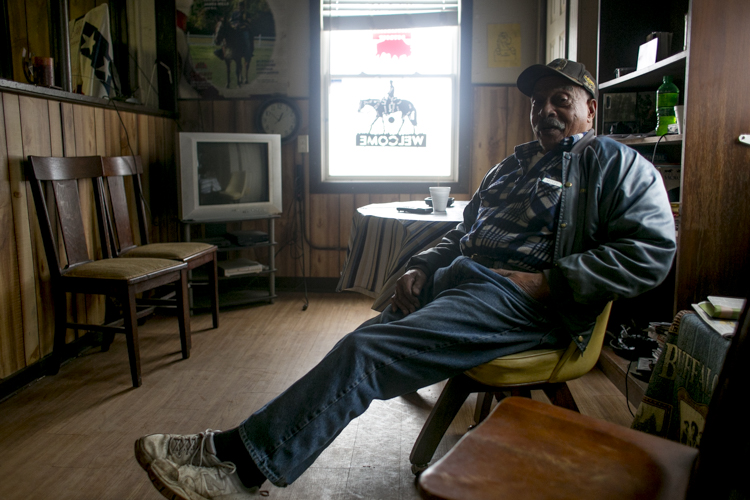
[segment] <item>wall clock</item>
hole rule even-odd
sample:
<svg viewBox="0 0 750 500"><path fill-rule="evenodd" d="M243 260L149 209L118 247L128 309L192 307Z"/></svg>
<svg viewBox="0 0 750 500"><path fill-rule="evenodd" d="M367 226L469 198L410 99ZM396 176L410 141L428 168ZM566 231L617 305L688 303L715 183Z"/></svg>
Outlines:
<svg viewBox="0 0 750 500"><path fill-rule="evenodd" d="M282 143L288 142L296 137L299 131L300 125L300 115L299 110L295 102L287 98L281 97L274 97L263 102L260 106L257 113L257 127L262 133L271 134L280 134Z"/></svg>

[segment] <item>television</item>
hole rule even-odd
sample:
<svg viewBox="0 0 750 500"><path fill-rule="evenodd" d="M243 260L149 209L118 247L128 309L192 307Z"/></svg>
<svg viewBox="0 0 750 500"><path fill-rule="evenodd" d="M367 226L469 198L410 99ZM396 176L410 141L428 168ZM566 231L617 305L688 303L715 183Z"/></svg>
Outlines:
<svg viewBox="0 0 750 500"><path fill-rule="evenodd" d="M227 221L257 218L282 213L281 139L279 134L209 133L180 132L179 137L180 163L179 218L185 221Z"/></svg>

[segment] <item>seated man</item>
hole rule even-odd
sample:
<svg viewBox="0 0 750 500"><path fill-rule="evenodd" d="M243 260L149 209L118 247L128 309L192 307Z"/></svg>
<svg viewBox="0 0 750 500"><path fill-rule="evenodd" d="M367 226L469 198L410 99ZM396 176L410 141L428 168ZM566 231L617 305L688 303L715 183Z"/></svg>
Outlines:
<svg viewBox="0 0 750 500"><path fill-rule="evenodd" d="M234 429L182 436L157 434L140 438L135 445L136 458L159 490L169 498L244 499L267 479L279 487L290 484L306 470L352 419L363 413L374 399L389 399L443 380L498 357L527 350L568 345L572 339L584 351L596 318L608 300L637 295L659 284L669 272L675 249L674 222L663 183L656 169L634 150L606 138L598 138L591 129L596 112L596 84L581 63L559 59L547 65L531 65L518 79L518 88L531 98L531 124L538 141L517 146L514 154L490 170L464 212L464 220L435 247L412 258L403 277L398 281L391 307L340 340L316 367Z"/></svg>

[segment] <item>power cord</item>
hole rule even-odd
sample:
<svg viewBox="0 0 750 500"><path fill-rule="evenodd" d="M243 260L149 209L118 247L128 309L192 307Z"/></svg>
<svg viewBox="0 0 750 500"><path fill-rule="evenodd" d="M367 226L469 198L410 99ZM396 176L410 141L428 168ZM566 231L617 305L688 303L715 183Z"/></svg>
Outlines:
<svg viewBox="0 0 750 500"><path fill-rule="evenodd" d="M126 141L130 155L133 160L133 165L136 166L136 155L133 149L129 136L128 130L121 115L120 111L117 107L114 100L110 100L112 105L115 110L122 127L125 134ZM152 213L149 205L141 189L140 194L140 198L146 209L148 215L151 217Z"/></svg>
<svg viewBox="0 0 750 500"><path fill-rule="evenodd" d="M309 302L307 285L305 253L304 245L305 227L304 194L304 176L303 172L304 158L304 153L302 153L302 160L301 164L295 166L294 202L299 205L300 209L295 211L299 220L297 226L302 236L300 246L302 279L304 290L305 302L301 310L306 311L309 306Z"/></svg>
<svg viewBox="0 0 750 500"><path fill-rule="evenodd" d="M661 135L663 136L660 136L655 144L654 149L652 154L651 163L654 164L656 152L658 146L660 142L665 136L666 135Z"/></svg>
<svg viewBox="0 0 750 500"><path fill-rule="evenodd" d="M632 359L628 365L627 369L625 373L625 398L626 406L628 410L632 417L635 417L630 407L629 399L628 394L628 389L629 383L628 385L630 371L633 363Z"/></svg>
<svg viewBox="0 0 750 500"><path fill-rule="evenodd" d="M304 179L302 165L296 165L294 174L293 195L291 200L285 210L285 213L289 214L288 223L286 226L286 235L284 243L277 248L276 253L277 257L283 251L289 249L292 259L296 262L301 263L302 282L296 287L303 286L304 290L304 303L302 307L303 312L307 310L309 306L309 302L307 282L305 252L304 223L304 212L302 208L304 205Z"/></svg>
<svg viewBox="0 0 750 500"><path fill-rule="evenodd" d="M328 251L347 251L349 247L338 247L340 246L332 247L324 247L315 245L311 242L309 238L306 230L306 226L303 225L303 236L304 240L308 247L315 250ZM305 206L303 201L301 205L302 207L302 211L306 216L306 211ZM302 220L306 220L306 218Z"/></svg>
<svg viewBox="0 0 750 500"><path fill-rule="evenodd" d="M307 286L307 280L305 272L305 261L304 242L301 242L302 275L303 281L304 290L305 302L302 308L303 312L307 310L309 306L309 302ZM304 216L304 210L297 211L300 219L299 228L304 236L305 231ZM304 207L304 199L301 198L297 200Z"/></svg>
<svg viewBox="0 0 750 500"><path fill-rule="evenodd" d="M306 229L306 225L302 224L302 234L304 241L310 249L325 251L347 251L349 247L341 247L337 246L327 247L319 246L315 245L311 242ZM299 197L300 205L303 217L303 221L307 220L306 215L306 209L304 201L304 179L302 175L302 165L297 166L300 185L294 187L299 190ZM301 153L302 157L302 163L304 166L304 161L305 153Z"/></svg>

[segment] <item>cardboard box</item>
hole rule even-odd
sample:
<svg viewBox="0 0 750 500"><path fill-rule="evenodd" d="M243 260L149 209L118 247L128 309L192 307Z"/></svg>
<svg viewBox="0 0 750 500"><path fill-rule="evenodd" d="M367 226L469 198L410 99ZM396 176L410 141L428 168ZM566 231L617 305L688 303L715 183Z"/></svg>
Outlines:
<svg viewBox="0 0 750 500"><path fill-rule="evenodd" d="M670 32L653 32L647 36L647 42L657 38L658 41L656 53L656 62L657 62L666 58L669 57L673 34Z"/></svg>
<svg viewBox="0 0 750 500"><path fill-rule="evenodd" d="M603 95L603 126L602 130L604 135L614 133L620 134L627 133L635 133L638 125L636 111L637 93L633 92L627 93L612 93Z"/></svg>
<svg viewBox="0 0 750 500"><path fill-rule="evenodd" d="M655 90L651 92L638 92L636 99L636 107L637 133L646 133L656 129L657 120L655 103L656 105L656 92Z"/></svg>

